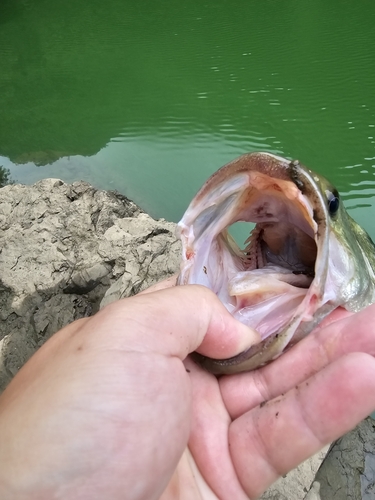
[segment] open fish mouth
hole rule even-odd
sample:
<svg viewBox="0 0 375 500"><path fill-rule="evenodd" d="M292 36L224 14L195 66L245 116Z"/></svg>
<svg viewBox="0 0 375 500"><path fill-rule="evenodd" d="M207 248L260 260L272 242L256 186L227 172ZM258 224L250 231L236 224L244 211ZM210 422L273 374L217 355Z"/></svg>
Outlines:
<svg viewBox="0 0 375 500"><path fill-rule="evenodd" d="M254 153L244 155L217 171L206 183L192 201L177 228L183 244L183 257L178 284L196 283L212 289L233 316L259 332L262 341L235 357L223 360L215 360L196 354L197 361L211 372L218 374L254 369L274 359L308 333L332 310L347 302L347 297L339 291L345 281L354 279L355 268L348 257L348 247L339 242L331 222L339 212L340 204L338 193L327 181L300 164L268 153ZM245 243L244 249L240 249L228 233L228 227L238 221L253 222L255 226ZM332 264L332 251L336 257Z"/></svg>

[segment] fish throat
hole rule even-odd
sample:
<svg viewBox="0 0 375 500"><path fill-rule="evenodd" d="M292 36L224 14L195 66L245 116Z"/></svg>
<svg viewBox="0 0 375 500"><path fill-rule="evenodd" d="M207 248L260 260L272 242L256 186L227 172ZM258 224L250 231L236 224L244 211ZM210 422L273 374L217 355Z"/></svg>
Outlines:
<svg viewBox="0 0 375 500"><path fill-rule="evenodd" d="M317 250L315 241L310 235L299 229L289 222L278 221L278 222L271 221L271 222L258 223L245 242L246 246L243 251L244 255L244 269L249 270L260 269L270 265L278 266L290 271L295 275L306 275L313 279L315 272L315 265ZM302 277L301 283L306 283Z"/></svg>
<svg viewBox="0 0 375 500"><path fill-rule="evenodd" d="M231 313L238 319L258 331L265 342L245 354L252 356L263 351L266 346L269 352L270 343L279 344L272 356L277 357L285 348L291 346L298 337L293 336L287 344L283 346L283 337L278 342L274 342L294 320L296 311L305 299L315 276L317 253L317 226L313 217L313 209L310 203L293 181L275 178L257 171L248 173L248 186L233 204L232 219L229 223L239 221L252 222L256 224L241 250L229 235L227 226L223 228L212 242L207 266L205 267L209 285L221 299ZM232 361L236 364L240 359L236 357ZM219 274L225 278L217 280Z"/></svg>

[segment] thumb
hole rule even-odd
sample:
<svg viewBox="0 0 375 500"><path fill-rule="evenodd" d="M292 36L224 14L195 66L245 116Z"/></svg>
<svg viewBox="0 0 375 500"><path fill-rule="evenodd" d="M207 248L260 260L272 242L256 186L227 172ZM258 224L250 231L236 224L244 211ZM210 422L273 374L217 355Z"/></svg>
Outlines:
<svg viewBox="0 0 375 500"><path fill-rule="evenodd" d="M111 333L106 336L112 347L131 348L143 351L154 351L165 355L176 356L183 360L188 354L198 349L200 353L210 357L221 359L234 356L260 341L259 334L233 318L213 292L204 286L196 285L184 285L139 295L119 301L109 305L96 315L96 335L103 329L107 330L111 325ZM122 327L127 324L126 333Z"/></svg>

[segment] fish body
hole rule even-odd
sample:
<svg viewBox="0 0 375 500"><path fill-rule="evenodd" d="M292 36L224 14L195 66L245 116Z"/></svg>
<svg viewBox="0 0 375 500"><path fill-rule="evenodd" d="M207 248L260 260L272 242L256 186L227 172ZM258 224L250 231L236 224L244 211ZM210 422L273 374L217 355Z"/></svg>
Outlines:
<svg viewBox="0 0 375 500"><path fill-rule="evenodd" d="M228 374L254 369L272 360L305 336L325 317L340 306L355 313L375 301L375 247L370 237L347 213L335 188L326 179L299 163L268 153L251 153L243 155L220 169L209 178L192 201L178 225L178 233L182 242L182 261L178 284L201 284L211 289L234 317L261 333L262 342L229 359L212 359L196 354L195 358L205 368L215 374ZM255 226L246 242L241 250L228 233L228 227L238 221L253 222Z"/></svg>

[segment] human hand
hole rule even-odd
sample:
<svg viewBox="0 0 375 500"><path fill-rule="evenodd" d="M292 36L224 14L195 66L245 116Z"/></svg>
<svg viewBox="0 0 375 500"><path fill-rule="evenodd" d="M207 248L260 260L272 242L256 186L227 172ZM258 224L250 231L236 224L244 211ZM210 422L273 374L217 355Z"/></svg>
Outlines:
<svg viewBox="0 0 375 500"><path fill-rule="evenodd" d="M190 379L182 360L202 343L203 348L218 337L218 347L213 347L213 355L242 348L255 337L248 329L233 319L209 291L201 287L180 287L153 293L143 294L111 304L93 317L77 321L54 335L17 374L0 398L0 496L1 500L42 499L145 499L160 498L186 446L190 431L192 394ZM156 287L172 286L173 279Z"/></svg>
<svg viewBox="0 0 375 500"><path fill-rule="evenodd" d="M227 499L255 498L273 481L326 444L351 428L375 407L375 366L373 358L375 341L369 330L369 320L375 313L374 307L316 332L270 365L254 372L217 378L202 370L185 356L199 347L200 353L213 357L228 357L236 354L256 339L253 334L230 316L212 293L202 287L188 286L141 295L112 304L92 318L78 321L62 330L43 346L14 379L0 399L0 499L79 499L178 499L215 498ZM354 354L357 350L368 354Z"/></svg>

